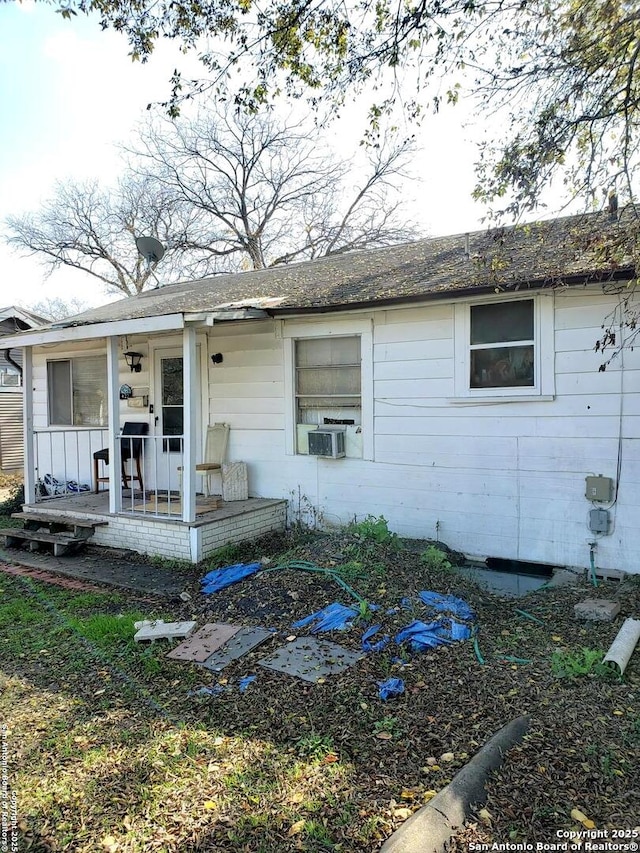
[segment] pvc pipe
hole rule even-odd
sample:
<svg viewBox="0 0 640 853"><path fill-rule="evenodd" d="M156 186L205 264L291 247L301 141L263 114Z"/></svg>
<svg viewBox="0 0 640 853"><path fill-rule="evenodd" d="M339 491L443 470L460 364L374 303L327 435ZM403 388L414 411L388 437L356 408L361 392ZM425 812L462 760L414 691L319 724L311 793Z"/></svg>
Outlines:
<svg viewBox="0 0 640 853"><path fill-rule="evenodd" d="M619 671L620 675L623 674L634 650L636 645L640 639L640 620L631 618L627 618L621 627L609 650L603 659L603 663L608 664Z"/></svg>

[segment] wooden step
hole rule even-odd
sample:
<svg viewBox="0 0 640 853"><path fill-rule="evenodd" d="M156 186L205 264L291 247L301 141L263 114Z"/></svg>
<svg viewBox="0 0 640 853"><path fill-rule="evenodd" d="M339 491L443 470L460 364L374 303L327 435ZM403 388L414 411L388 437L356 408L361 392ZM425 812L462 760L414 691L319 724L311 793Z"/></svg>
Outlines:
<svg viewBox="0 0 640 853"><path fill-rule="evenodd" d="M93 535L95 527L108 524L107 521L99 520L93 521L67 516L58 515L54 516L43 513L21 512L13 513L12 517L23 521L25 530L37 530L46 525L50 533L71 533L66 528L73 528L73 538L84 540Z"/></svg>
<svg viewBox="0 0 640 853"><path fill-rule="evenodd" d="M29 512L12 513L12 517L24 522L24 528L11 528L1 531L5 538L6 547L19 547L27 542L31 550L38 550L41 544L52 544L54 556L62 556L68 552L76 550L87 542L95 531L95 527L108 524L107 520L90 520L61 515L52 515L47 513Z"/></svg>
<svg viewBox="0 0 640 853"><path fill-rule="evenodd" d="M103 520L94 520L82 519L71 516L57 515L54 516L47 513L40 513L28 511L13 513L10 517L25 521L38 521L46 523L52 523L70 526L85 527L95 528L96 526L107 525L109 521Z"/></svg>
<svg viewBox="0 0 640 853"><path fill-rule="evenodd" d="M24 542L28 542L30 550L37 550L40 543L45 543L52 544L54 556L64 556L69 550L84 544L89 537L77 538L69 534L61 533L51 533L41 530L34 530L14 528L3 531L5 538L5 545L8 547L20 547Z"/></svg>

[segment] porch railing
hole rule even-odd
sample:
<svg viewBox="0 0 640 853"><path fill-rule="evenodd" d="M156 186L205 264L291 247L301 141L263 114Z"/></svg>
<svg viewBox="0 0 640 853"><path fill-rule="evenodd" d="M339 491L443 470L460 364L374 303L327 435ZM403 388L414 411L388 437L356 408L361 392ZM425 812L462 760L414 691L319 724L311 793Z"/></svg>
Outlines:
<svg viewBox="0 0 640 853"><path fill-rule="evenodd" d="M103 460L97 462L97 476L108 476L107 488L119 488L121 511L130 514L180 518L182 514L182 472L184 460L184 438L180 435L119 436L127 479L126 487L122 482L121 471L114 470L112 462L105 470ZM61 430L42 430L34 432L34 442L36 501L78 494L92 494L105 481L96 479L94 453L108 447L109 438L108 429L72 429Z"/></svg>
<svg viewBox="0 0 640 853"><path fill-rule="evenodd" d="M125 462L125 468L132 488L122 490L122 511L127 513L180 518L182 513L182 471L184 456L184 440L182 435L147 435L141 438L121 436L123 453L129 457ZM136 455L138 456L143 480L143 489L133 488L137 471Z"/></svg>
<svg viewBox="0 0 640 853"><path fill-rule="evenodd" d="M34 445L36 501L41 501L50 497L75 494L93 489L92 474L93 453L107 446L108 438L108 430L100 428L92 429L78 429L50 430L34 431Z"/></svg>

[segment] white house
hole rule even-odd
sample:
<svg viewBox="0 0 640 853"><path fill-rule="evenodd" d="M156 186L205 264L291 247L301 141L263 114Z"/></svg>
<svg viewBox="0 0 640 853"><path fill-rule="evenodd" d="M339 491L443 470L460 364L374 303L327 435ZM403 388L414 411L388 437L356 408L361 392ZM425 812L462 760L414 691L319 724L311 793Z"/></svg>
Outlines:
<svg viewBox="0 0 640 853"><path fill-rule="evenodd" d="M605 324L619 325L617 346L626 332L620 314L634 271L629 245L614 254L607 240L636 240L638 222L628 209L618 221L601 214L416 242L275 268L165 286L79 315L49 327L12 336L9 346L24 346L27 502L29 511L100 520L93 541L197 561L221 544L283 526L286 501L291 515L310 507L324 525L383 514L391 529L404 536L439 539L473 557L488 556L562 566L588 567L593 554L598 568L638 572L640 547L640 352L624 347L604 372L598 369L604 357L593 348ZM196 464L203 461L208 424L229 424L228 460L247 464L249 499L213 507L197 494ZM149 424L142 442L143 483L119 485L121 426L132 422ZM44 476L91 486L89 491L49 498L36 493ZM102 447L110 449L110 489L94 494L93 454ZM139 373L128 367L127 360L140 361Z"/></svg>

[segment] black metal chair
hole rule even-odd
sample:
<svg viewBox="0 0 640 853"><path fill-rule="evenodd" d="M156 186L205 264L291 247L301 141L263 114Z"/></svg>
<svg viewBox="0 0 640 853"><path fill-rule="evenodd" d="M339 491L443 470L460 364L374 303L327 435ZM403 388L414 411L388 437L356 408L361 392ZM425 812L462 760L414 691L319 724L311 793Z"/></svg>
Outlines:
<svg viewBox="0 0 640 853"><path fill-rule="evenodd" d="M145 422L125 422L121 434L121 472L123 488L127 488L129 483L137 479L140 490L144 492L142 472L140 460L142 455L144 437L149 431L149 424ZM93 453L94 465L94 491L98 494L100 482L109 482L110 477L99 477L99 461L109 465L109 449L105 448ZM126 462L131 459L135 462L135 473L128 474L126 470Z"/></svg>

